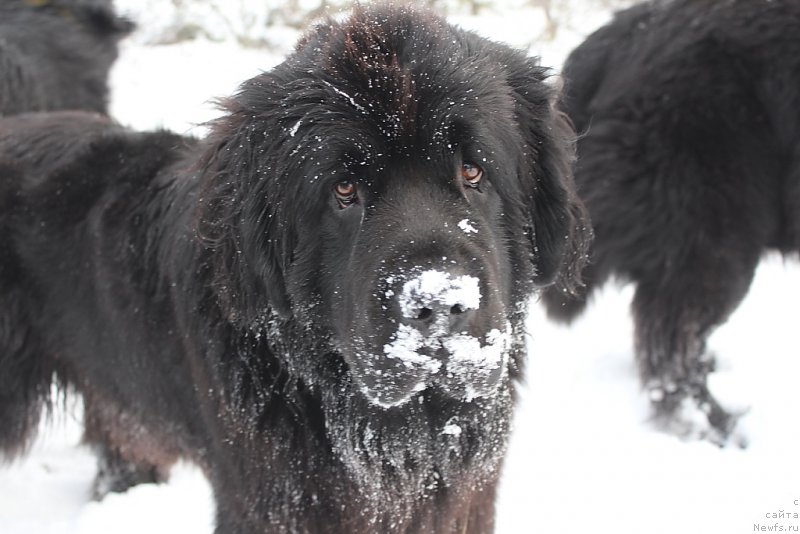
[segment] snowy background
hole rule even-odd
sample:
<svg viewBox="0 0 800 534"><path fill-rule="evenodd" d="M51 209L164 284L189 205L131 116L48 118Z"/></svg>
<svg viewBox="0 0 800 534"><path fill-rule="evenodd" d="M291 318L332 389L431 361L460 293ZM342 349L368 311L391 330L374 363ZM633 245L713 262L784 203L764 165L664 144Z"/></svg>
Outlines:
<svg viewBox="0 0 800 534"><path fill-rule="evenodd" d="M585 316L570 328L550 324L535 301L531 307L528 374L506 463L498 505L498 533L726 534L751 533L759 526L785 532L800 532L800 480L800 303L800 263L770 256L762 263L748 297L733 317L711 338L710 347L720 358L720 371L712 377L711 388L729 406L750 409L741 424L750 442L748 449L720 448L705 442L686 442L654 430L649 423L646 401L638 386L634 364L628 306L632 294L631 287L608 287L598 295ZM199 124L216 114L208 100L231 93L239 82L276 64L290 50L308 13L318 7L312 0L275 3L251 0L117 0L121 9L140 21L140 30L123 44L121 56L113 74L113 114L124 123L139 129L161 127L202 135ZM204 476L190 464L175 467L170 484L141 486L98 503L88 500L95 459L80 444L80 408L76 405L45 426L29 457L0 469L0 534L160 534L180 532L212 533L213 502ZM436 3L453 22L498 40L526 48L557 69L570 49L609 17L608 0L507 0L501 3Z"/></svg>

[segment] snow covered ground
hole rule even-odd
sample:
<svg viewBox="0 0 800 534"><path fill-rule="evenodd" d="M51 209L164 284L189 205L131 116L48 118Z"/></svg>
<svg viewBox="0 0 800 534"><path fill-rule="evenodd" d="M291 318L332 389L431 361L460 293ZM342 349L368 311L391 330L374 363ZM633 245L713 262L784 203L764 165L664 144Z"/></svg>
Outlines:
<svg viewBox="0 0 800 534"><path fill-rule="evenodd" d="M585 316L570 328L550 324L534 302L529 325L530 358L498 503L498 534L638 533L732 534L763 531L800 532L800 458L800 335L800 263L769 256L760 267L749 296L729 322L712 337L710 345L720 358L720 371L713 377L712 388L727 405L751 408L742 423L750 442L748 449L720 448L704 442L685 442L654 430L647 422L646 400L639 390L632 356L631 325L627 307L632 294L631 287L608 287L599 294ZM160 534L180 532L212 533L213 501L203 475L191 465L178 465L169 484L140 486L97 503L87 499L95 467L91 454L79 446L78 408L58 415L53 425L47 427L27 458L0 469L0 534ZM113 113L124 123L140 128L167 127L177 131L203 134L196 125L215 115L207 100L231 93L240 81L277 63L297 36L292 30L276 30L274 42L282 43L273 51L245 49L233 44L199 41L167 46L150 46L135 37L127 42L113 77ZM530 38L530 28L542 23L532 13L522 12L504 16L491 13L483 18L453 17L457 22L489 36L523 46ZM545 64L557 65L581 37L581 29L560 33L557 42L532 47L532 52L543 55ZM580 21L586 31L603 22L606 13L590 12Z"/></svg>

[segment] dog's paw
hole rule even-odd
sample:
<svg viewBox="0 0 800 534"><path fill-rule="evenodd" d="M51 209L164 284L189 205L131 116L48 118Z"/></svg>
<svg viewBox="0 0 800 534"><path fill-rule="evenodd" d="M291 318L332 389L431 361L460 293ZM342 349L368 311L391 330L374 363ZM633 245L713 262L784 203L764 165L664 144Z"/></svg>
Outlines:
<svg viewBox="0 0 800 534"><path fill-rule="evenodd" d="M742 448L747 447L748 440L737 424L746 411L735 412L724 409L710 392L704 382L688 385L670 381L653 381L648 384L647 390L653 411L653 421L657 428L686 440L705 440L722 447L730 445Z"/></svg>
<svg viewBox="0 0 800 534"><path fill-rule="evenodd" d="M92 500L101 501L110 493L124 493L129 489L140 484L160 483L165 482L167 477L155 467L143 467L116 457L101 456L98 460L98 470L92 486Z"/></svg>

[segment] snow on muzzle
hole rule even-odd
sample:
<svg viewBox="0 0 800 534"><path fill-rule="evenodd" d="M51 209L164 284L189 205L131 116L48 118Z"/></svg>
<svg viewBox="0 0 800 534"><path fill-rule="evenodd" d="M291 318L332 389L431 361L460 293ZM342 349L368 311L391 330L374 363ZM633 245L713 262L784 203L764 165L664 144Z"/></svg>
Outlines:
<svg viewBox="0 0 800 534"><path fill-rule="evenodd" d="M510 326L497 299L482 293L481 281L477 277L438 269L428 269L409 277L386 276L384 296L390 315L385 318L390 328L377 338L371 347L362 346L357 357L362 390L369 400L383 407L397 406L407 401L415 394L433 385L449 396L468 401L493 394L506 374L510 339Z"/></svg>

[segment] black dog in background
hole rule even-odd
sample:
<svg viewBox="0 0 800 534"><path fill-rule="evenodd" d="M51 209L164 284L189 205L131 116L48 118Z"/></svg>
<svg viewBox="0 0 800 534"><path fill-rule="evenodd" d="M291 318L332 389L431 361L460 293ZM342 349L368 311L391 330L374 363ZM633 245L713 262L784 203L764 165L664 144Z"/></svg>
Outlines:
<svg viewBox="0 0 800 534"><path fill-rule="evenodd" d="M680 423L682 409L695 405L706 414L712 439L725 441L737 419L721 408L708 391L705 378L714 368L713 358L704 351L710 331L724 322L745 296L762 253L772 249L789 255L800 251L800 3L794 0L709 2L704 0L659 0L638 5L617 14L613 21L593 34L570 55L565 67L566 88L562 103L580 133L576 179L580 196L588 208L596 234L581 300L571 300L553 289L544 296L550 316L569 321L582 311L591 292L613 276L634 283L635 347L641 378L663 423Z"/></svg>
<svg viewBox="0 0 800 534"><path fill-rule="evenodd" d="M9 455L21 452L32 436L54 379L77 390L86 399L87 439L101 454L98 494L142 480L163 478L176 458L192 459L204 468L215 491L218 533L423 532L484 534L493 530L495 493L513 409L513 388L523 366L525 321L530 294L554 281L571 288L585 255L587 233L583 207L576 199L570 171L574 133L555 107L555 90L545 82L549 72L523 53L455 28L429 13L389 6L358 8L348 20L324 23L309 33L284 63L244 84L201 143L164 132L133 133L93 113L25 114L0 121L0 448Z"/></svg>
<svg viewBox="0 0 800 534"><path fill-rule="evenodd" d="M2 0L0 4L0 116L25 112L67 109L80 109L106 113L108 101L108 73L117 55L117 41L133 29L132 23L114 14L111 0Z"/></svg>

